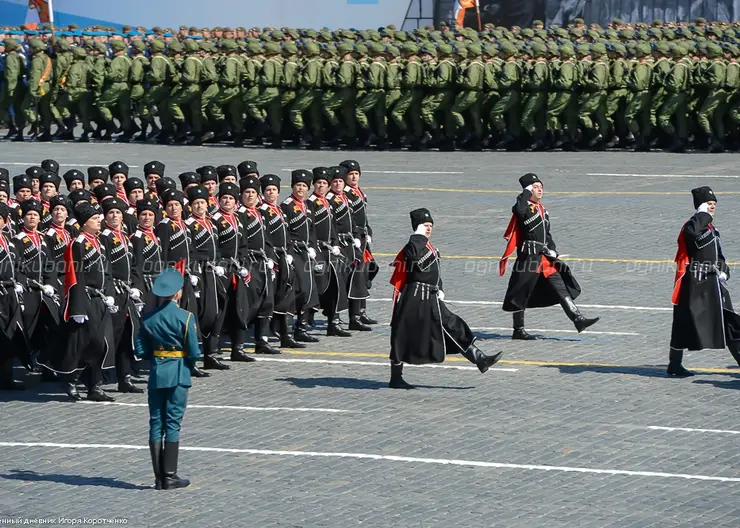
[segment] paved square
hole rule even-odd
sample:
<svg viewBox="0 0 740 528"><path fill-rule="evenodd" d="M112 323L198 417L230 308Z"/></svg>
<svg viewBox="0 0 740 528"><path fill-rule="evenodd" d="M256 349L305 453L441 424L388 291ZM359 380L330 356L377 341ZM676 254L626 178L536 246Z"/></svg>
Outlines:
<svg viewBox="0 0 740 528"><path fill-rule="evenodd" d="M171 177L201 165L257 160L262 173L274 172L283 177L286 196L290 170L357 159L364 167L362 185L369 194L375 251L381 266L368 310L382 322L374 332L346 339L324 338L313 347L233 368L194 383L184 421L180 473L194 482L187 490L154 492L148 451L146 399L139 395L117 395L116 404L67 403L58 386L27 376L32 389L21 395L0 394L0 526L21 518L85 523L126 520L126 526L346 527L351 526L467 527L740 526L740 420L737 413L740 373L726 350L687 354L686 365L700 372L694 379L676 380L664 377L671 320L672 263L679 227L692 214L691 187L710 184L719 197L717 223L728 260L740 263L740 173L735 156L598 153L568 154L310 152L124 145L0 144L0 165L19 171L50 156L64 169L125 160L137 176L149 160L163 160ZM443 254L445 288L450 307L472 324L485 350L506 350L506 360L485 375L455 355L439 368L406 368L406 380L423 388L410 392L387 390L390 296L388 264L409 236L408 210L428 206L435 217L434 241ZM505 245L502 236L518 186L517 177L534 171L545 181L545 198L559 251L567 255L584 292L577 302L585 314L603 317L589 332L578 335L559 308L528 311L527 327L543 338L533 343L511 342L510 318L500 308L508 277L498 277L497 261Z"/></svg>

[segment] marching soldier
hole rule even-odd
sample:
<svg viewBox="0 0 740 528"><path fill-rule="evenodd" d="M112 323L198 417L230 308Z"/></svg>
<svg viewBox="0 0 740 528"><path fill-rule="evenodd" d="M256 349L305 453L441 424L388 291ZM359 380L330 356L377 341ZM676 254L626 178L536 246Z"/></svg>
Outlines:
<svg viewBox="0 0 740 528"><path fill-rule="evenodd" d="M683 350L723 349L727 346L734 359L740 366L740 316L734 312L730 296L725 284L730 279L730 270L722 250L719 233L714 224L717 202L717 197L709 187L704 186L691 190L696 213L683 225L678 238L678 249L675 260L677 266L672 301L674 305L673 320L667 375L678 377L689 377L695 374L682 366Z"/></svg>
<svg viewBox="0 0 740 528"><path fill-rule="evenodd" d="M142 293L142 298L144 305L142 313L149 313L157 307L156 298L152 292L153 283L155 279L164 268L162 261L162 250L155 229L157 215L160 211L158 203L154 200L147 198L136 201L136 211L138 222L138 228L130 238L133 248L133 258L135 265L132 275L133 286Z"/></svg>
<svg viewBox="0 0 740 528"><path fill-rule="evenodd" d="M397 389L415 389L402 378L403 363L416 364L442 363L447 355L459 353L477 366L482 374L501 359L503 351L488 357L475 344L475 338L467 323L448 309L444 303L445 298L441 276L441 264L439 250L430 242L434 221L428 209L418 209L410 212L412 228L414 232L405 246L398 254L393 262L394 272L390 281L395 290L391 334L391 376L389 387Z"/></svg>
<svg viewBox="0 0 740 528"><path fill-rule="evenodd" d="M136 337L136 356L151 361L148 386L150 419L149 424L149 445L155 480L155 489L174 489L188 487L190 480L180 478L177 474L181 423L186 406L188 389L192 385L191 372L200 356L197 325L193 314L179 307L184 283L183 276L177 271L170 268L162 272L154 282L153 293L163 302L158 309L144 317L141 328Z"/></svg>
<svg viewBox="0 0 740 528"><path fill-rule="evenodd" d="M31 369L31 359L24 346L19 345L21 340L15 335L22 333L21 323L23 287L19 280L15 267L16 254L13 241L6 237L4 228L9 219L10 209L6 204L0 204L0 391L7 390L22 390L26 387L22 382L13 379L13 366L17 356L27 368Z"/></svg>
<svg viewBox="0 0 740 528"><path fill-rule="evenodd" d="M599 318L590 319L583 316L573 301L580 295L580 287L566 264L559 259L555 243L550 233L550 225L549 214L542 204L543 184L536 174L529 173L518 179L523 189L512 209L513 215L503 237L507 240L507 246L499 264L499 272L502 277L505 272L507 259L516 252L517 256L512 272L503 305L503 311L513 312L513 320L514 332L511 339L530 340L537 339L527 333L524 327L524 310L528 308L552 306L559 303L578 331L581 332L597 322Z"/></svg>
<svg viewBox="0 0 740 528"><path fill-rule="evenodd" d="M219 207L217 198L218 188L218 175L215 167L211 166L202 166L195 170L200 176L201 185L208 191L208 209L207 213L209 217L216 213Z"/></svg>

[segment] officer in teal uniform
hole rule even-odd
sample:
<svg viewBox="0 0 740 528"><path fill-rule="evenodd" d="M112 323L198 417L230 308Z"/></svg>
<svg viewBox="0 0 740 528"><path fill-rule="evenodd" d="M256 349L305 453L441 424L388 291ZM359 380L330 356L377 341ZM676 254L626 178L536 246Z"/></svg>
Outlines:
<svg viewBox="0 0 740 528"><path fill-rule="evenodd" d="M150 418L150 438L149 443L155 478L155 489L173 489L187 487L191 481L177 477L180 426L187 403L188 390L191 385L191 369L200 356L195 315L179 307L178 302L182 294L183 277L179 271L169 267L154 280L152 292L164 302L156 310L144 316L136 338L136 354L139 358L151 360L150 375L148 385L148 399Z"/></svg>

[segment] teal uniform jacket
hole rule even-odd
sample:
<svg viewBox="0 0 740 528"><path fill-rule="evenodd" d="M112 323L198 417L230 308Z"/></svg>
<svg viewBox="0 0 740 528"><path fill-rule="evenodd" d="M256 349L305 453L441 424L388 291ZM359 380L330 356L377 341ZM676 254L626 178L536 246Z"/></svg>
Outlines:
<svg viewBox="0 0 740 528"><path fill-rule="evenodd" d="M144 316L136 340L136 354L138 358L151 360L148 390L152 390L176 387L191 387L191 368L200 357L200 353L196 323L196 316L190 312L182 309L174 302L167 302L152 312ZM179 351L184 352L184 357L161 357L157 354L164 354Z"/></svg>

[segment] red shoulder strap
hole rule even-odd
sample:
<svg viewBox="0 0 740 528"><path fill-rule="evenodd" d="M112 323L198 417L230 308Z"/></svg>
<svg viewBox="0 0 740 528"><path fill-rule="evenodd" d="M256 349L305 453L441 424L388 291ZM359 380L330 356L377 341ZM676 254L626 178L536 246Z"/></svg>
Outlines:
<svg viewBox="0 0 740 528"><path fill-rule="evenodd" d="M681 283L686 271L685 270L686 266L689 262L689 258L684 233L685 223L679 234L677 242L678 246L677 252L674 260L676 264L676 269L672 299L673 305L678 304L680 292Z"/></svg>
<svg viewBox="0 0 740 528"><path fill-rule="evenodd" d="M517 217L513 213L508 226L504 234L504 238L507 240L507 246L499 262L499 275L502 276L505 274L507 262L508 258L514 254L519 244L520 235L519 231Z"/></svg>

